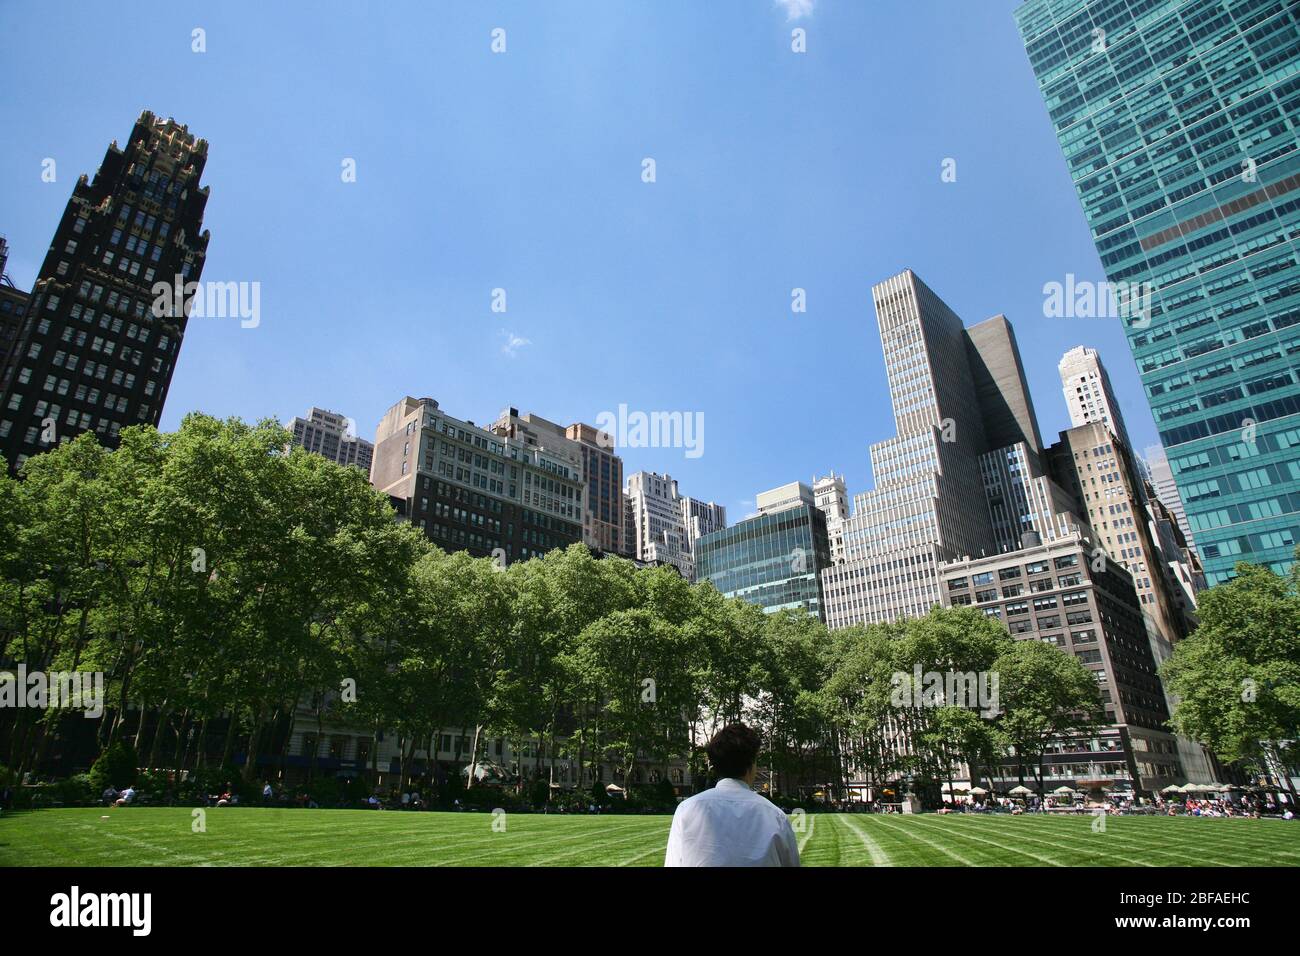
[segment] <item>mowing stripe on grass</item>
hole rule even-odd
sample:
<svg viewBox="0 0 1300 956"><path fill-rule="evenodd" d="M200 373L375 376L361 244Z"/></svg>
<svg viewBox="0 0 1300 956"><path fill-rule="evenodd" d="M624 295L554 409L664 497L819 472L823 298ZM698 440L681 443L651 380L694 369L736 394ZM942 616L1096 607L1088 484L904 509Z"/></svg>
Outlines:
<svg viewBox="0 0 1300 956"><path fill-rule="evenodd" d="M921 842L963 865L969 867L978 865L967 858L949 850L937 843L916 833L909 833L904 829L877 818L871 822L876 825L902 833L906 838Z"/></svg>
<svg viewBox="0 0 1300 956"><path fill-rule="evenodd" d="M88 824L78 824L80 828L84 830L96 831L99 836L122 842L179 860L197 861L203 865L207 865L208 858L204 856L190 853L183 853L123 834L104 829L100 829Z"/></svg>
<svg viewBox="0 0 1300 956"><path fill-rule="evenodd" d="M1241 832L1243 821L1232 820L1185 818L1167 818L1169 826L1162 828L1162 832L1183 834L1192 833L1191 840L1197 847L1207 846L1226 851L1230 854L1239 855L1243 850L1268 851L1275 845L1274 841L1261 836L1258 840L1248 839L1246 834ZM1236 827L1239 831L1229 838L1221 827ZM1211 836L1211 832L1219 835ZM1280 821L1266 821L1271 823Z"/></svg>
<svg viewBox="0 0 1300 956"><path fill-rule="evenodd" d="M614 865L620 867L628 866L636 861L657 853L662 857L666 852L666 844L661 847L657 846L645 851L630 858L621 861Z"/></svg>
<svg viewBox="0 0 1300 956"><path fill-rule="evenodd" d="M479 851L477 847L471 847L467 852L448 859L439 860L430 865L437 866L455 865L457 860L464 860L473 857L476 865L483 859L506 853L519 853L521 849L518 843L511 843L492 850ZM590 840L590 835L586 833L575 835L540 839L530 844L529 849L534 849L543 845L550 846L567 844L577 840ZM639 822L610 827L606 833L620 832L639 827ZM509 838L517 835L519 831L509 834L489 834L488 839L495 837L505 843L504 837Z"/></svg>
<svg viewBox="0 0 1300 956"><path fill-rule="evenodd" d="M1143 835L1134 834L1130 838L1125 832L1125 826L1121 820L1117 826L1115 820L1108 820L1106 833L1107 842L1123 849L1162 856L1181 862L1173 865L1193 865L1198 866L1208 864L1223 865L1223 861L1219 859L1208 860L1204 855L1190 855L1186 852L1181 852L1182 848L1178 843L1161 843L1160 840L1169 838L1170 834L1159 829L1154 829ZM1170 865L1156 863L1155 865Z"/></svg>
<svg viewBox="0 0 1300 956"><path fill-rule="evenodd" d="M1015 830L1000 828L992 821L987 821L981 824L987 829L993 829L995 833L1004 834L1012 838L1050 847L1070 853L1081 852L1138 866L1150 867L1154 865L1147 861L1117 855L1101 845L1103 841L1112 834L1093 834L1091 838L1055 832L1051 835L1059 839L1076 841L1074 845L1060 843L1055 840L1028 835L1024 830ZM1082 839L1083 845L1077 844Z"/></svg>
<svg viewBox="0 0 1300 956"><path fill-rule="evenodd" d="M857 835L870 856L872 866L892 866L893 864L890 858L873 838L845 815L836 815L837 822L842 823Z"/></svg>
<svg viewBox="0 0 1300 956"><path fill-rule="evenodd" d="M1184 861L1182 865L1206 865L1210 862L1214 865L1236 865L1225 863L1221 860L1208 861L1202 856L1193 856L1157 845L1153 842L1137 842L1127 839L1112 825L1108 824L1108 828L1105 834L1107 845L1116 845L1122 848L1168 857ZM1010 830L1003 828L996 831L1010 834ZM1117 859L1128 860L1113 854L1108 854ZM1152 863L1143 863L1139 865L1152 866L1157 865ZM990 820L985 826L996 826ZM1041 829L1042 825L1036 825Z"/></svg>
<svg viewBox="0 0 1300 956"><path fill-rule="evenodd" d="M595 851L602 853L615 846L621 846L630 842L640 844L645 842L647 837L654 838L655 834L647 834L641 827L637 827L637 832L620 840L610 841L603 841L598 845L593 846L589 843L543 859L532 860L526 865L531 867L549 865L557 861L571 856ZM666 836L665 838L664 850L666 851Z"/></svg>
<svg viewBox="0 0 1300 956"><path fill-rule="evenodd" d="M1041 856L1037 854L998 842L964 833L960 833L950 828L943 831L967 840L989 845L1015 854L1033 859L1050 866L1060 867L1066 865L1055 859ZM936 827L930 827L924 818L918 816L914 821L915 826L930 829L939 829ZM944 821L940 818L935 818L941 820L940 827ZM982 865L1000 865L986 863Z"/></svg>
<svg viewBox="0 0 1300 956"><path fill-rule="evenodd" d="M469 813L380 813L358 810L315 811L252 807L208 810L206 833L192 833L191 808L71 808L18 813L0 818L0 866L373 865L516 866L655 866L660 865L669 827L669 817L611 817L510 814L508 832L493 832L490 815ZM808 814L797 838L802 861L808 866L1008 866L1139 865L1147 868L1194 865L1268 865L1294 867L1300 860L1300 826L1277 821L1108 816L1106 833L1089 833L1090 817L926 815L885 816L852 814L816 826L821 814Z"/></svg>
<svg viewBox="0 0 1300 956"><path fill-rule="evenodd" d="M812 837L815 830L815 822L816 816L812 814L805 814L803 818L807 824L807 828L805 834L798 841L798 849L801 859L808 843Z"/></svg>

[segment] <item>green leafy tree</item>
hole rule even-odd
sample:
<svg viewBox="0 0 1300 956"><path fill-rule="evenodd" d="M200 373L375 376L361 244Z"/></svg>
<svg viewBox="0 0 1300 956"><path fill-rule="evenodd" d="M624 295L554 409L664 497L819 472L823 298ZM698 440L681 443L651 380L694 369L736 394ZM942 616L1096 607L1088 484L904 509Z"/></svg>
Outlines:
<svg viewBox="0 0 1300 956"><path fill-rule="evenodd" d="M1243 562L1236 566L1236 576L1200 594L1198 629L1175 646L1173 654L1162 666L1162 674L1176 703L1171 723L1181 732L1208 745L1223 761L1241 763L1279 775L1295 798L1288 766L1294 759L1293 747L1300 734L1300 549L1290 577L1282 577L1263 567Z"/></svg>
<svg viewBox="0 0 1300 956"><path fill-rule="evenodd" d="M1103 712L1100 694L1093 674L1076 658L1051 645L1035 640L1013 641L1009 649L998 657L993 668L999 675L999 695L1003 712L998 727L1006 744L1013 749L1018 764L1020 781L1023 786L1026 766L1033 769L1040 794L1043 786L1043 758L1047 747L1053 740L1085 732L1101 720Z"/></svg>

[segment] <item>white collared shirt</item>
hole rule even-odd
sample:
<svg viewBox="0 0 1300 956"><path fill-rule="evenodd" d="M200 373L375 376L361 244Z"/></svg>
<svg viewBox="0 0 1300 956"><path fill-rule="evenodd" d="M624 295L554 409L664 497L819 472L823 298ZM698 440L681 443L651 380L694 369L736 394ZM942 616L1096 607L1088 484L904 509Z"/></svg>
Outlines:
<svg viewBox="0 0 1300 956"><path fill-rule="evenodd" d="M664 865L668 867L704 866L799 866L799 851L796 837L785 813L767 799L754 791L741 779L724 777L715 787L688 798L678 806L672 821Z"/></svg>

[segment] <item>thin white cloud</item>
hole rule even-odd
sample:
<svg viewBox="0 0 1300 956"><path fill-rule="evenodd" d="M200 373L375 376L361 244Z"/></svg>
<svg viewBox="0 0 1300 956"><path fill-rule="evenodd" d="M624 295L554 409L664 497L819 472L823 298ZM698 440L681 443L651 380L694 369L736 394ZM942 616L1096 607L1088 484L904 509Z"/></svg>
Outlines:
<svg viewBox="0 0 1300 956"><path fill-rule="evenodd" d="M532 344L530 339L519 336L508 330L502 329L501 334L505 337L505 342L502 347L501 351L506 355L512 359L517 357L518 351L522 348Z"/></svg>
<svg viewBox="0 0 1300 956"><path fill-rule="evenodd" d="M815 0L775 0L777 6L785 11L787 21L793 21L811 15L815 4Z"/></svg>

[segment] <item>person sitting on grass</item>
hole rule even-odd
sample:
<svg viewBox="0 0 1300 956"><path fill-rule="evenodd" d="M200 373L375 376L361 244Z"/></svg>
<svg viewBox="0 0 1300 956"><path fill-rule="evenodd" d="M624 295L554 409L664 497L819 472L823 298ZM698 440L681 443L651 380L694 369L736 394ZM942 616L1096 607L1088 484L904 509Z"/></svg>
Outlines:
<svg viewBox="0 0 1300 956"><path fill-rule="evenodd" d="M799 851L796 837L785 813L767 799L752 790L761 742L758 733L743 724L735 723L721 729L707 745L706 752L711 766L719 778L715 786L683 801L677 808L671 825L664 865L670 867L699 866L799 866Z"/></svg>
<svg viewBox="0 0 1300 956"><path fill-rule="evenodd" d="M136 791L133 786L129 786L120 793L118 799L114 802L114 806L120 807L129 805L134 799L136 795Z"/></svg>

